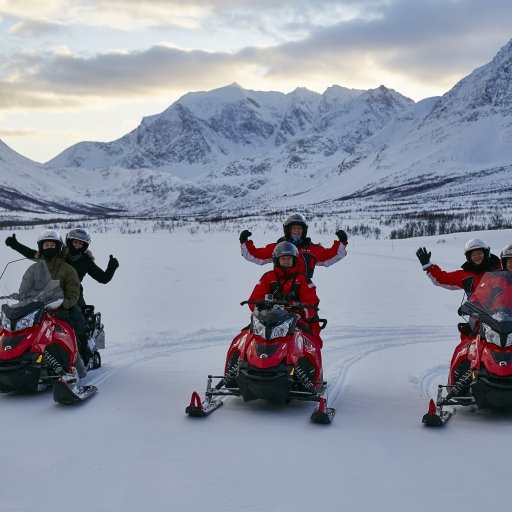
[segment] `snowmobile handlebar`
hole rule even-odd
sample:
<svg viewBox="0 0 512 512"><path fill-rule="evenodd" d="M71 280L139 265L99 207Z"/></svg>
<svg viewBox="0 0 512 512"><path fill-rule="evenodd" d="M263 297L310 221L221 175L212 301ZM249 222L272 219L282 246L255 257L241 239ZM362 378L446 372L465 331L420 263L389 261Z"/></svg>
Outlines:
<svg viewBox="0 0 512 512"><path fill-rule="evenodd" d="M252 304L260 308L270 308L275 305L281 305L293 309L303 310L304 309L312 309L318 312L319 307L315 305L309 305L303 304L297 301L293 302L274 300L265 300L253 301L247 300L240 303L241 306L248 304Z"/></svg>

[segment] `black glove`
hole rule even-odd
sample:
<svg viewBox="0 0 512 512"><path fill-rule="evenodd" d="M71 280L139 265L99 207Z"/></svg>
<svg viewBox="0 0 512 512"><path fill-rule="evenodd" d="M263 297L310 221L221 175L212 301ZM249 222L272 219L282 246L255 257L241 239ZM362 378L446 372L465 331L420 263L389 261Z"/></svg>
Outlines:
<svg viewBox="0 0 512 512"><path fill-rule="evenodd" d="M416 254L419 260L422 265L426 265L430 263L431 252L427 252L426 248L424 246L423 248L419 248L416 252Z"/></svg>
<svg viewBox="0 0 512 512"><path fill-rule="evenodd" d="M117 259L111 255L109 257L108 268L112 269L110 270L115 270L119 267L119 263Z"/></svg>
<svg viewBox="0 0 512 512"><path fill-rule="evenodd" d="M336 235L341 243L346 244L348 240L348 238L347 233L343 230L339 229L341 230L336 231L335 235Z"/></svg>
<svg viewBox="0 0 512 512"><path fill-rule="evenodd" d="M17 240L15 234L13 234L5 239L5 243L7 246L13 248L15 244L16 246Z"/></svg>
<svg viewBox="0 0 512 512"><path fill-rule="evenodd" d="M240 234L240 235L239 239L241 244L246 243L249 238L252 234L249 230L243 230Z"/></svg>

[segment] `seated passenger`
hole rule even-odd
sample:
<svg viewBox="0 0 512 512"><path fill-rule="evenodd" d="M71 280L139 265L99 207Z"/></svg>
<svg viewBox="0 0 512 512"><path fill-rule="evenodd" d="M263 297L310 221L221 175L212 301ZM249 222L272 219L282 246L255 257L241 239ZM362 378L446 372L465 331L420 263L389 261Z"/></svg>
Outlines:
<svg viewBox="0 0 512 512"><path fill-rule="evenodd" d="M278 243L273 252L274 269L263 275L250 296L249 301L257 301L264 300L267 294L272 294L275 299L292 303L297 301L308 306L318 306L319 301L315 285L300 272L297 265L298 253L297 247L291 243L286 241ZM300 315L300 323L310 330L319 338L321 347L320 330L316 310L310 307L296 312ZM249 307L253 310L255 305L250 303Z"/></svg>

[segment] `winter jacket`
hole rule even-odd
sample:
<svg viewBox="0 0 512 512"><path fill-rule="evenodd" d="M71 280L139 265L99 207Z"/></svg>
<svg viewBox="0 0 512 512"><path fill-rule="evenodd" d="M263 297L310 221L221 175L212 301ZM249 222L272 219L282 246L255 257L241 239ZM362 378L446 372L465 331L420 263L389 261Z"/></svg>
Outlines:
<svg viewBox="0 0 512 512"><path fill-rule="evenodd" d="M271 271L265 273L255 287L248 301L257 301L264 300L266 294L272 294L276 300L282 300L290 302L298 301L305 305L312 305L317 306L319 302L315 285L302 274L299 272L298 267L291 267L285 270L277 266ZM307 321L317 318L316 311L311 308L306 308L301 316ZM249 307L253 310L255 305L250 303Z"/></svg>
<svg viewBox="0 0 512 512"><path fill-rule="evenodd" d="M491 274L492 277L475 291L474 295L470 297L470 301L480 307L487 310L512 310L512 293L510 293L510 287L512 283L512 272L508 271L496 271Z"/></svg>
<svg viewBox="0 0 512 512"><path fill-rule="evenodd" d="M81 254L76 257L70 254L67 248L64 248L62 253L67 263L76 270L80 283L87 274L88 274L99 283L106 284L112 279L117 267L111 260L104 272L94 261L94 257L90 251ZM29 259L35 259L39 256L37 251L26 246L15 240L13 243L12 248L24 256ZM83 297L83 289L80 284L81 305L85 304Z"/></svg>
<svg viewBox="0 0 512 512"><path fill-rule="evenodd" d="M80 282L76 271L71 265L67 264L63 258L59 255L54 257L51 261L45 261L52 279L61 281L59 282L64 294L64 300L62 306L64 309L68 309L76 305L80 296ZM28 291L32 289L39 289L42 276L38 275L38 271L40 267L38 262L27 269L23 277L20 287L20 295L24 295Z"/></svg>
<svg viewBox="0 0 512 512"><path fill-rule="evenodd" d="M457 270L449 272L443 271L439 266L430 263L422 267L434 284L449 289L463 289L469 296L478 285L484 273L489 271L500 270L501 266L500 258L491 253L489 259L479 266L475 266L472 262L467 261L461 266L461 270Z"/></svg>
<svg viewBox="0 0 512 512"><path fill-rule="evenodd" d="M345 257L347 253L346 249L346 245L336 240L330 248L325 248L320 244L316 244L312 243L310 238L305 238L300 244L296 244L299 253L298 264L299 272L304 274L307 278L312 279L316 265L328 267ZM272 262L272 254L276 246L279 242L292 240L282 237L277 242L269 244L261 248L256 248L252 240L248 240L241 244L241 254L247 260L256 264L263 265Z"/></svg>

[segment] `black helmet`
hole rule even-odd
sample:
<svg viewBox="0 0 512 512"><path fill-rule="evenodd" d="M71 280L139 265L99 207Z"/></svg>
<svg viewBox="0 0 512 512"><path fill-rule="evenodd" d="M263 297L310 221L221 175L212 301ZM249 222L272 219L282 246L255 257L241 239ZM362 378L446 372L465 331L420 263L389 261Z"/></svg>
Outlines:
<svg viewBox="0 0 512 512"><path fill-rule="evenodd" d="M280 266L279 259L282 256L292 256L293 260L292 266L294 267L297 265L298 255L298 250L296 246L290 242L284 241L277 244L274 249L272 255L274 266Z"/></svg>
<svg viewBox="0 0 512 512"><path fill-rule="evenodd" d="M91 238L89 233L87 229L81 228L76 228L69 231L66 235L66 244L69 249L72 249L72 240L80 240L83 244L81 251L85 252L89 246L91 242Z"/></svg>
<svg viewBox="0 0 512 512"><path fill-rule="evenodd" d="M296 213L290 215L284 220L283 224L284 234L286 238L290 238L290 229L292 225L299 225L303 228L303 232L302 236L304 239L307 235L308 226L306 220L306 219L303 215Z"/></svg>
<svg viewBox="0 0 512 512"><path fill-rule="evenodd" d="M500 254L501 262L503 270L504 269L506 269L506 260L510 258L512 258L512 244L509 244L503 248Z"/></svg>

